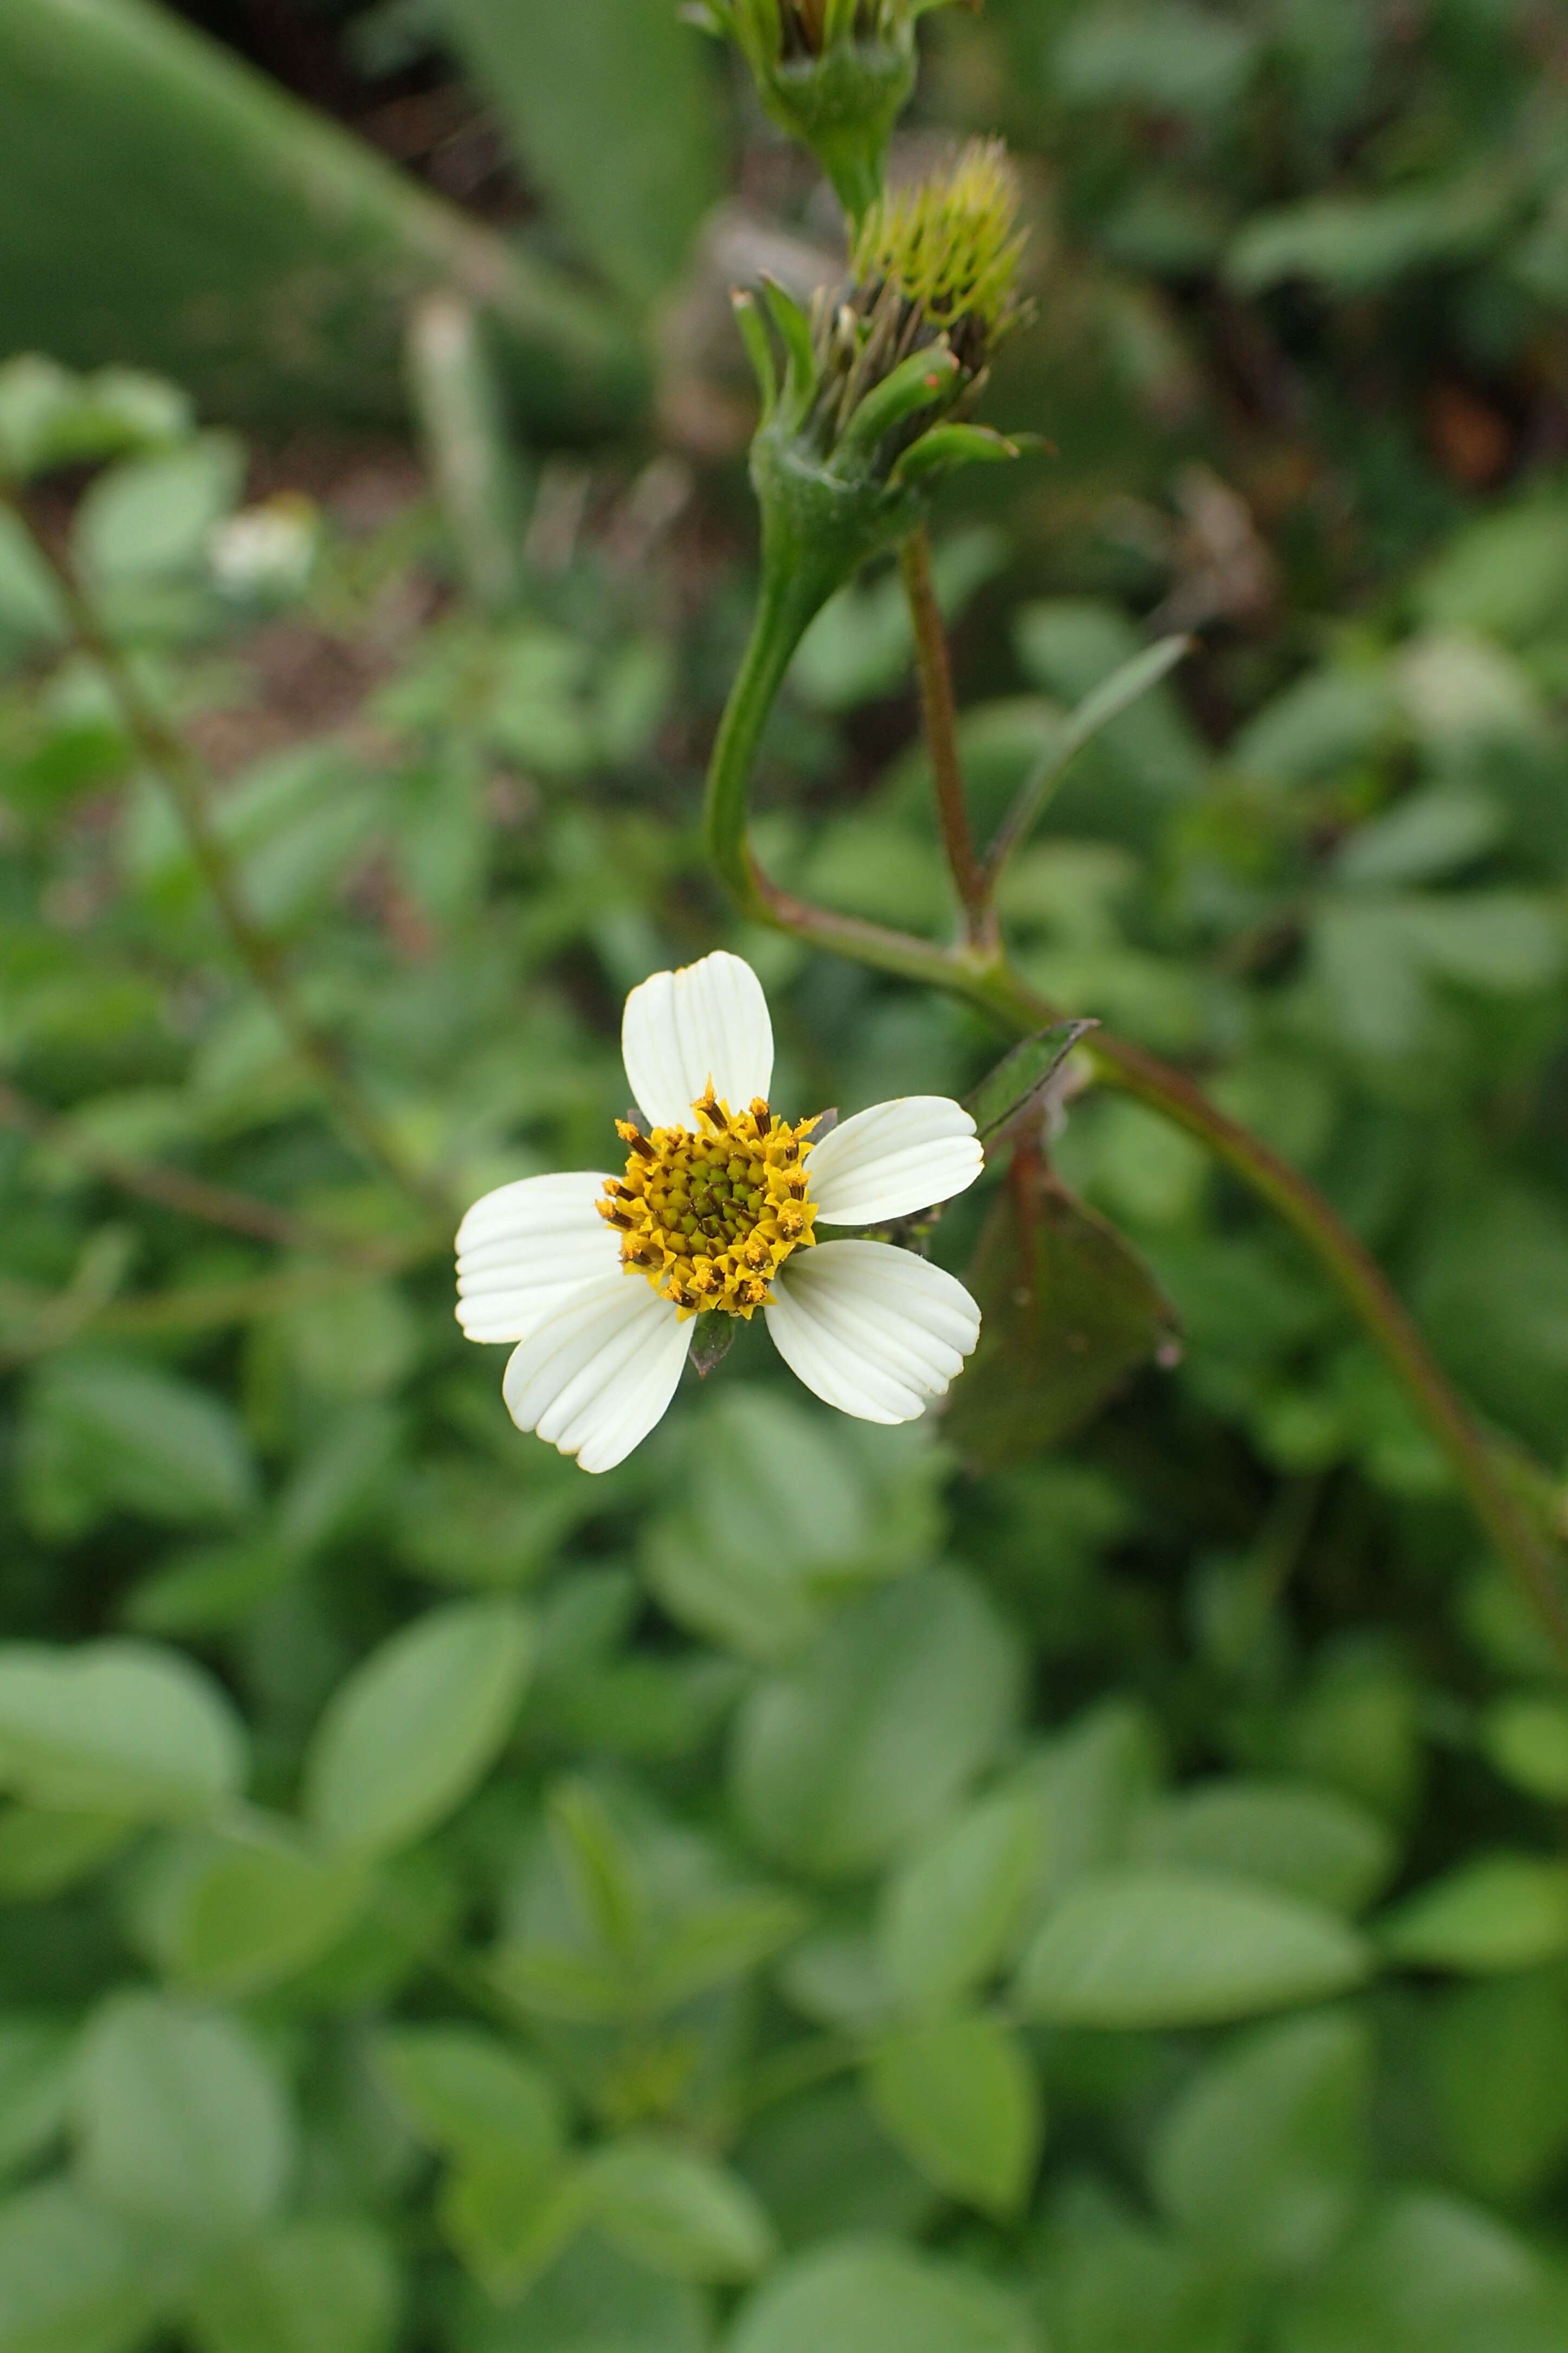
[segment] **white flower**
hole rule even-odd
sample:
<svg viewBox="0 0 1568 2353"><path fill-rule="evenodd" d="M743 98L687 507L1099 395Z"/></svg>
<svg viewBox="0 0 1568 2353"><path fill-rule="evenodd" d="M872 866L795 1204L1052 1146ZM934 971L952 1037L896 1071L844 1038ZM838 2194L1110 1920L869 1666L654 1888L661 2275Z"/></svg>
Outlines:
<svg viewBox="0 0 1568 2353"><path fill-rule="evenodd" d="M913 1419L946 1390L978 1339L980 1312L962 1283L927 1261L879 1241L816 1240L815 1225L861 1226L900 1219L963 1191L981 1173L984 1155L970 1114L946 1097L905 1096L858 1113L815 1144L811 1119L791 1127L769 1110L773 1031L760 981L742 959L720 952L681 970L653 975L627 997L621 1040L628 1082L650 1133L617 1122L628 1155L623 1176L579 1173L521 1179L485 1197L469 1210L458 1235L458 1319L470 1339L516 1344L502 1385L511 1419L598 1473L619 1464L663 1417L677 1387L700 1310L711 1307L749 1318L759 1305L780 1354L803 1383L834 1407L858 1419L890 1424Z"/></svg>

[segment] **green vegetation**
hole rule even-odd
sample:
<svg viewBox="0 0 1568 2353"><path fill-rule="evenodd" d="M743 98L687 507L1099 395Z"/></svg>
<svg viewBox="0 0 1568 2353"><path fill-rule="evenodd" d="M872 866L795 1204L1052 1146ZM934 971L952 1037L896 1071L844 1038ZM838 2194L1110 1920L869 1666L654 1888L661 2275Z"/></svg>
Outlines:
<svg viewBox="0 0 1568 2353"><path fill-rule="evenodd" d="M1568 2338L1568 1672L1552 1626L1568 1603L1568 76L1557 12L1527 0L1008 0L922 12L912 142L1006 134L1020 180L1027 299L952 459L906 582L952 624L973 890L921 733L913 627L890 545L808 628L711 837L702 776L751 627L760 553L742 460L755 409L703 216L730 182L765 214L740 243L839 235L811 161L779 142L742 61L653 0L291 7L362 96L477 89L510 149L513 223L472 216L142 0L15 0L0 30L0 129L21 88L56 91L50 136L0 140L0 2353L1554 2353ZM616 1024L628 988L724 944L766 980L791 1107L969 1095L992 1153L988 1176L912 1240L975 1290L985 1331L942 1418L881 1430L819 1408L752 1325L621 1467L595 1479L508 1421L500 1369L452 1320L451 1234L472 1199L517 1176L605 1166L626 1103ZM1301 1171L1405 1302L1433 1356L1402 1355L1257 1145ZM745 330L780 375L832 355L784 295ZM266 424L417 431L424 474L388 443L268 440ZM1173 1098L1142 1056L1190 1073L1235 1132ZM984 964L991 887L1014 977Z"/></svg>

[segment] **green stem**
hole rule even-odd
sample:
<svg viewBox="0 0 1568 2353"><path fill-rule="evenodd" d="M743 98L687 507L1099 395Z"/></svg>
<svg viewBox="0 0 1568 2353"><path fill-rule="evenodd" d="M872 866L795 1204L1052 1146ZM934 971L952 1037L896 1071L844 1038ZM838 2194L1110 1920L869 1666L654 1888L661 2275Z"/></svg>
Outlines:
<svg viewBox="0 0 1568 2353"><path fill-rule="evenodd" d="M929 531L921 524L904 540L900 551L900 565L913 628L921 687L922 710L932 767L936 802L946 856L963 907L966 938L982 953L997 947L999 936L991 899L992 884L976 856L957 739L957 714L946 633L935 588Z"/></svg>
<svg viewBox="0 0 1568 2353"><path fill-rule="evenodd" d="M128 736L147 768L163 786L178 816L190 852L234 951L299 1057L315 1072L341 1128L364 1158L383 1170L423 1212L449 1216L449 1206L438 1186L409 1164L347 1065L337 1042L316 1029L295 997L282 948L251 916L229 850L213 818L205 767L192 746L143 691L130 660L102 624L70 565L38 527L23 497L5 485L0 496L17 516L53 576L78 648L94 663L112 693Z"/></svg>
<svg viewBox="0 0 1568 2353"><path fill-rule="evenodd" d="M1419 1409L1478 1519L1568 1667L1568 1605L1558 1561L1510 1486L1494 1450L1473 1420L1382 1271L1310 1180L1206 1098L1186 1074L1102 1029L1096 1029L1081 1046L1100 1082L1141 1101L1198 1140L1292 1229L1313 1254ZM852 958L900 978L947 991L1022 1035L1060 1021L1063 1014L1013 971L1000 949L972 944L948 947L812 906L776 887L761 870L746 840L746 811L751 763L773 691L788 661L763 660L762 617L716 744L709 779L708 840L716 868L746 913L819 948Z"/></svg>

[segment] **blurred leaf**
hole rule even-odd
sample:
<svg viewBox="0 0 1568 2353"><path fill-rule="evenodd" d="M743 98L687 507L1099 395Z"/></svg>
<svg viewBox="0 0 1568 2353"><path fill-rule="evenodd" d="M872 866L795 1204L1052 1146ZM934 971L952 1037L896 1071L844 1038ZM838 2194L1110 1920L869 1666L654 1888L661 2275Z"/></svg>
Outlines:
<svg viewBox="0 0 1568 2353"><path fill-rule="evenodd" d="M1551 1699L1517 1695L1496 1702L1483 1723L1483 1746L1495 1769L1519 1788L1550 1803L1568 1801L1568 1705Z"/></svg>
<svg viewBox="0 0 1568 2353"><path fill-rule="evenodd" d="M1005 1185L994 1200L967 1280L983 1314L981 1343L952 1395L943 1423L950 1440L975 1466L994 1470L1026 1459L1077 1431L1140 1365L1167 1356L1175 1345L1173 1314L1148 1271L1113 1228L1069 1196L1035 1155L1019 1148Z"/></svg>
<svg viewBox="0 0 1568 2353"><path fill-rule="evenodd" d="M211 534L220 520L237 504L243 490L246 459L242 445L231 435L213 433L200 436L172 453L124 461L98 478L78 508L73 533L73 559L94 594L111 596L118 588L145 586L172 575L198 575L205 572Z"/></svg>
<svg viewBox="0 0 1568 2353"><path fill-rule="evenodd" d="M205 2016L149 1994L123 1993L106 2004L89 2025L80 2057L76 2096L82 2182L93 2194L126 2217L189 2236L238 2238L267 2221L279 2206L293 2160L293 2126L281 2086L245 2028L223 2015Z"/></svg>
<svg viewBox="0 0 1568 2353"><path fill-rule="evenodd" d="M168 2264L127 2224L86 2199L68 2183L59 2179L32 2187L0 2205L0 2345L6 2353L130 2353L143 2342L162 2306L170 2302Z"/></svg>
<svg viewBox="0 0 1568 2353"><path fill-rule="evenodd" d="M1377 1924L1378 1942L1391 1958L1411 1965L1483 1974L1529 1968L1568 1952L1568 1866L1523 1854L1500 1853L1472 1858L1414 1894Z"/></svg>
<svg viewBox="0 0 1568 2353"><path fill-rule="evenodd" d="M828 1877L853 1874L885 1858L950 1801L994 1752L1012 1719L1017 1665L1010 1641L976 1589L948 1571L919 1571L840 1612L793 1671L762 1682L738 1717L732 1770L736 1799L746 1828L763 1852L810 1873Z"/></svg>
<svg viewBox="0 0 1568 2353"><path fill-rule="evenodd" d="M753 2119L737 2153L736 2163L760 2194L786 2246L793 2249L846 2232L919 2233L940 2201L940 2194L891 2144L872 2117L858 2082L807 2092L793 2099L773 2103Z"/></svg>
<svg viewBox="0 0 1568 2353"><path fill-rule="evenodd" d="M34 2160L61 2135L68 2113L75 2037L69 2029L47 2017L0 2016L0 2171L7 2173Z"/></svg>
<svg viewBox="0 0 1568 2353"><path fill-rule="evenodd" d="M1137 6L1094 9L1075 21L1054 47L1050 66L1062 94L1081 103L1131 103L1157 111L1204 117L1221 111L1239 99L1258 56L1258 36L1246 26L1178 0L1170 0L1159 10Z"/></svg>
<svg viewBox="0 0 1568 2353"><path fill-rule="evenodd" d="M1358 828L1342 842L1334 863L1341 880L1360 886L1381 887L1429 880L1466 864L1494 845L1503 827L1502 812L1493 800L1459 787L1435 786L1406 796L1373 823Z"/></svg>
<svg viewBox="0 0 1568 2353"><path fill-rule="evenodd" d="M545 2165L559 2154L563 2139L558 2095L550 2079L528 2060L489 2034L470 2027L408 2027L385 2035L377 2045L376 2066L422 2135L446 2152L513 2159L521 2168Z"/></svg>
<svg viewBox="0 0 1568 2353"><path fill-rule="evenodd" d="M87 1356L57 1360L39 1374L30 1395L23 1439L23 1495L27 1515L42 1534L81 1534L111 1509L126 1510L160 1522L176 1525L234 1522L253 1505L257 1493L256 1468L239 1425L225 1402L195 1386L147 1364Z"/></svg>
<svg viewBox="0 0 1568 2353"><path fill-rule="evenodd" d="M1271 1883L1333 1911L1354 1915L1380 1892L1394 1868L1395 1847L1384 1825L1342 1795L1310 1785L1237 1779L1191 1787L1148 1810L1136 1825L1131 1850L1140 1862L1184 1869L1234 1872L1241 1877Z"/></svg>
<svg viewBox="0 0 1568 2353"><path fill-rule="evenodd" d="M506 2311L485 2299L469 2306L455 2341L462 2353L709 2353L711 2334L699 2293L688 2284L658 2276L597 2240L584 2239L560 2254L520 2304Z"/></svg>
<svg viewBox="0 0 1568 2353"><path fill-rule="evenodd" d="M1417 2190L1400 2193L1369 2219L1362 2232L1286 2319L1279 2338L1281 2353L1548 2353L1562 2341L1568 2303L1527 2243L1482 2211L1439 2193Z"/></svg>
<svg viewBox="0 0 1568 2353"><path fill-rule="evenodd" d="M0 366L0 470L20 484L57 468L98 463L134 452L179 444L192 430L192 408L188 396L174 386L129 370L110 368L84 379L36 353L25 353Z"/></svg>
<svg viewBox="0 0 1568 2353"><path fill-rule="evenodd" d="M879 2042L871 2053L867 2087L874 2111L889 2136L938 2188L1003 2218L1017 2211L1030 2188L1043 2128L1040 2095L1034 2070L1016 2039L999 2021L982 2016L960 2016L900 2032Z"/></svg>
<svg viewBox="0 0 1568 2353"><path fill-rule="evenodd" d="M357 1860L320 1859L291 1834L286 1825L254 1820L241 1832L232 1832L186 1883L166 1948L170 1969L191 1992L226 1998L247 1995L295 1975L330 1947L350 1926L367 1892L364 1873Z"/></svg>
<svg viewBox="0 0 1568 2353"><path fill-rule="evenodd" d="M348 2220L306 2220L287 2226L274 2236L226 2258L199 2284L191 2316L201 2353L381 2353L391 2342L397 2305L397 2282L385 2243L368 2224Z"/></svg>
<svg viewBox="0 0 1568 2353"><path fill-rule="evenodd" d="M1033 1792L1004 1792L983 1799L914 1855L885 1884L879 1929L880 1957L889 1985L902 2008L916 2014L938 2013L981 1984L1005 1959L1038 1880L1044 1842L1044 1804Z"/></svg>
<svg viewBox="0 0 1568 2353"><path fill-rule="evenodd" d="M638 308L648 306L678 274L693 231L721 191L707 56L672 12L641 0L579 0L566 12L530 0L439 0L457 45L490 97L530 173L558 202L586 250L609 280ZM616 158L613 171L603 165L606 152Z"/></svg>
<svg viewBox="0 0 1568 2353"><path fill-rule="evenodd" d="M605 2147L585 2161L584 2192L595 2225L625 2252L656 2270L679 2278L721 2281L749 2280L767 2263L774 2244L771 2224L751 2192L733 2172L673 2147L648 2140L628 2140Z"/></svg>
<svg viewBox="0 0 1568 2353"><path fill-rule="evenodd" d="M1131 1868L1079 1880L1056 1904L1022 1964L1017 1997L1028 2014L1058 2024L1135 2029L1212 2023L1330 1997L1359 1983L1368 1973L1371 1959L1364 1947L1331 1915L1273 1890L1194 1873Z"/></svg>
<svg viewBox="0 0 1568 2353"><path fill-rule="evenodd" d="M65 1652L22 1643L0 1647L0 1778L27 1801L69 1813L112 1812L132 1820L178 1820L203 1817L239 1790L246 1769L245 1734L221 1688L200 1668L178 1653L132 1641L104 1641Z"/></svg>
<svg viewBox="0 0 1568 2353"><path fill-rule="evenodd" d="M1414 273L1472 258L1495 235L1505 215L1499 186L1477 176L1371 197L1324 196L1256 216L1235 241L1226 259L1226 276L1238 293L1254 294L1295 278L1314 281L1339 294L1356 294L1389 286Z"/></svg>
<svg viewBox="0 0 1568 2353"><path fill-rule="evenodd" d="M417 1619L373 1654L334 1695L317 1730L306 1764L306 1809L312 1824L333 1844L373 1854L413 1842L463 1800L489 1768L510 1730L532 1663L533 1630L524 1614L504 1602L460 1603Z"/></svg>
<svg viewBox="0 0 1568 2353"><path fill-rule="evenodd" d="M647 1965L648 1996L658 2008L672 2008L752 1969L798 1936L807 1917L804 1905L788 1894L760 1890L720 1897L694 1907L657 1936Z"/></svg>
<svg viewBox="0 0 1568 2353"><path fill-rule="evenodd" d="M497 324L511 383L531 417L581 421L627 415L644 397L641 361L617 322L541 263L391 169L373 150L163 10L137 0L9 0L0 25L0 136L7 237L0 293L12 340L89 366L110 355L175 373L230 416L394 421L403 417L402 311L414 288L451 284L469 292ZM117 421L129 410L155 428L159 406L116 373L88 388ZM102 454L100 438L65 456Z"/></svg>
<svg viewBox="0 0 1568 2353"><path fill-rule="evenodd" d="M19 1805L0 1811L0 1900L26 1903L46 1902L94 1873L134 1837L136 1825L121 1814L63 1811Z"/></svg>
<svg viewBox="0 0 1568 2353"><path fill-rule="evenodd" d="M816 709L832 712L848 712L861 702L895 692L913 667L914 649L907 599L900 575L894 570L871 585L853 584L833 597L806 631L790 671L790 688ZM990 526L977 526L941 539L932 551L932 568L939 606L949 623L959 617L975 593L1004 566L1009 553L1005 536Z"/></svg>
<svg viewBox="0 0 1568 2353"><path fill-rule="evenodd" d="M1173 2221L1212 2239L1230 2259L1268 2270L1302 2271L1321 2261L1359 2211L1367 2160L1366 2116L1373 2056L1366 2027L1348 2013L1325 2013L1260 2029L1209 2063L1161 2119L1152 2158L1152 2181L1162 2206Z"/></svg>
<svg viewBox="0 0 1568 2353"><path fill-rule="evenodd" d="M521 2159L517 2150L493 2147L466 2153L448 2177L437 2209L443 2231L462 2262L496 2298L509 2302L524 2294L580 2232L589 2216L582 2173L564 2171L552 2164Z"/></svg>
<svg viewBox="0 0 1568 2353"><path fill-rule="evenodd" d="M1035 2338L1015 2300L980 2274L910 2252L890 2242L842 2240L785 2263L742 2311L726 2353L1036 2353Z"/></svg>
<svg viewBox="0 0 1568 2353"><path fill-rule="evenodd" d="M1568 539L1563 505L1553 499L1504 506L1472 520L1451 539L1417 584L1418 608L1426 624L1438 630L1481 633L1511 644L1524 643L1559 625L1568 596Z"/></svg>
<svg viewBox="0 0 1568 2353"><path fill-rule="evenodd" d="M1568 2153L1568 2005L1552 1975L1546 1972L1453 1989L1426 2018L1425 2063L1449 2157L1460 2179L1485 2197L1510 2200L1544 2186Z"/></svg>

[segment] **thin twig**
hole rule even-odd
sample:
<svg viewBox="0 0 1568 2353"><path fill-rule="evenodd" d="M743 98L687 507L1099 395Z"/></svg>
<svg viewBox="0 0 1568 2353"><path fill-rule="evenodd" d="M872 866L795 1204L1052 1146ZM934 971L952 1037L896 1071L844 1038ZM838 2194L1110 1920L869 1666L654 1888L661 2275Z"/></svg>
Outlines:
<svg viewBox="0 0 1568 2353"><path fill-rule="evenodd" d="M957 737L957 716L947 638L934 584L930 535L923 524L903 541L900 550L901 570L914 632L926 736L931 758L936 801L945 851L963 907L966 937L973 946L989 951L998 941L989 887L975 852Z"/></svg>
<svg viewBox="0 0 1568 2353"><path fill-rule="evenodd" d="M373 1260L377 1254L359 1242L277 1206L161 1164L131 1158L97 1145L68 1118L32 1102L5 1082L0 1082L0 1124L22 1133L123 1191L179 1213L258 1240L296 1250L331 1251L349 1258Z"/></svg>
<svg viewBox="0 0 1568 2353"><path fill-rule="evenodd" d="M256 922L245 902L237 870L211 811L206 772L195 749L144 692L125 653L104 628L68 561L38 527L23 497L12 488L0 484L0 497L15 512L52 575L79 649L96 665L112 692L128 735L147 768L162 783L179 818L189 849L237 957L270 1008L297 1054L314 1071L342 1129L366 1159L388 1176L422 1210L449 1214L449 1206L437 1183L409 1163L348 1066L337 1041L317 1029L297 999L281 944Z"/></svg>

